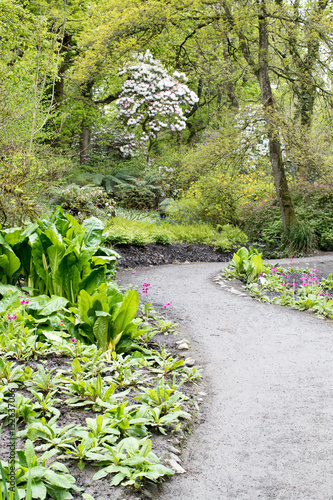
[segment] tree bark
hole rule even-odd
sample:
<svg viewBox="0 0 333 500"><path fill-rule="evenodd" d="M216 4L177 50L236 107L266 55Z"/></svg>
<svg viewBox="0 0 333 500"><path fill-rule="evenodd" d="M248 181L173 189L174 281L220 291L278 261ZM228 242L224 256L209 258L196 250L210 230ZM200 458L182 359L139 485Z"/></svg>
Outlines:
<svg viewBox="0 0 333 500"><path fill-rule="evenodd" d="M224 59L225 63L225 74L226 78L225 83L226 92L228 97L231 108L239 109L239 104L235 89L236 89L233 77L233 72L229 54L226 45L224 45L223 54ZM228 42L225 40L225 44Z"/></svg>
<svg viewBox="0 0 333 500"><path fill-rule="evenodd" d="M90 123L89 124L89 120L86 115L82 120L81 125L80 140L79 144L80 164L84 164L87 160L89 155L89 148L90 138L91 132L89 127ZM94 81L90 80L81 86L81 95L88 100L92 101L92 92Z"/></svg>
<svg viewBox="0 0 333 500"><path fill-rule="evenodd" d="M80 164L84 164L87 161L88 157L88 153L90 138L90 131L85 125L83 121L81 126L80 141L79 145L80 151Z"/></svg>
<svg viewBox="0 0 333 500"><path fill-rule="evenodd" d="M259 0L259 10L258 14L259 26L259 66L257 74L261 90L262 100L267 122L270 160L274 179L277 196L280 206L284 230L288 231L291 226L296 219L296 216L286 177L282 158L281 145L278 132L274 126L274 118L275 104L273 98L269 74L268 60L269 56L268 49L268 33L267 16L265 0Z"/></svg>

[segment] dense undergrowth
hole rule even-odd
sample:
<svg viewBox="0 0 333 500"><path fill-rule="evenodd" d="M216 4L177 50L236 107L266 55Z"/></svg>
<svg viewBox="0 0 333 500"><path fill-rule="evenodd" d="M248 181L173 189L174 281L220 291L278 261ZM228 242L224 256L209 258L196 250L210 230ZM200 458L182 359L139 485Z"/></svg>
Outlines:
<svg viewBox="0 0 333 500"><path fill-rule="evenodd" d="M153 450L155 435L176 432L189 418L188 393L192 384L201 378L200 370L186 366L184 359L172 354L160 341L156 343L153 338L175 332L173 323L155 313L147 299L150 283L144 283L141 295L134 289L121 290L114 279L117 254L104 246L103 222L93 217L80 224L71 216L59 209L48 219L40 220L22 229L2 230L0 234L1 253L0 316L0 419L3 423L0 498L10 498L10 473L14 468L17 499L71 499L81 492L85 500L94 498L75 484L76 471L92 465L97 467L96 473L87 480L86 486L89 491L89 482L106 481L111 485L126 485L138 488L146 480L154 481L175 471L163 465ZM9 411L12 394L18 437L22 446L10 462L10 441L9 426L13 423ZM68 411L76 412L73 419Z"/></svg>
<svg viewBox="0 0 333 500"><path fill-rule="evenodd" d="M304 230L296 232L294 239L289 242L284 234L279 204L275 196L260 202L246 202L239 210L239 225L248 236L250 241L261 243L266 257L272 257L284 255L301 255L304 251L317 249L328 251L333 250L333 184L309 183L303 182L292 186L292 194L298 219L302 223Z"/></svg>

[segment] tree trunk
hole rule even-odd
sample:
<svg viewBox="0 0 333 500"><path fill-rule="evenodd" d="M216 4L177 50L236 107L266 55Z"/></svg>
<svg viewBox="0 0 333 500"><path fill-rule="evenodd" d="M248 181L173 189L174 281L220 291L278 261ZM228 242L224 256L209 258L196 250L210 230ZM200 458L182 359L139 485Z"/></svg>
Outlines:
<svg viewBox="0 0 333 500"><path fill-rule="evenodd" d="M88 158L90 138L91 132L89 127L91 122L89 119L88 110L86 115L83 119L81 123L81 127L79 148L80 160L80 165L86 162ZM81 94L88 102L92 100L92 90L95 81L91 80L80 86Z"/></svg>
<svg viewBox="0 0 333 500"><path fill-rule="evenodd" d="M79 145L80 149L80 164L82 164L86 162L88 157L88 152L90 137L90 131L85 125L83 121L81 126L80 143Z"/></svg>
<svg viewBox="0 0 333 500"><path fill-rule="evenodd" d="M268 67L268 34L267 17L265 0L260 0L259 7L259 68L257 74L261 90L263 105L265 112L267 123L270 159L275 185L277 196L280 206L284 230L288 231L292 224L296 219L293 203L289 190L286 177L282 158L280 141L278 132L274 126L274 114L275 106L272 93Z"/></svg>
<svg viewBox="0 0 333 500"><path fill-rule="evenodd" d="M233 71L231 62L229 54L226 45L227 41L225 38L225 43L223 51L223 55L225 64L225 74L226 78L225 83L226 92L230 103L231 108L239 109L239 104L235 89L236 89L233 76Z"/></svg>

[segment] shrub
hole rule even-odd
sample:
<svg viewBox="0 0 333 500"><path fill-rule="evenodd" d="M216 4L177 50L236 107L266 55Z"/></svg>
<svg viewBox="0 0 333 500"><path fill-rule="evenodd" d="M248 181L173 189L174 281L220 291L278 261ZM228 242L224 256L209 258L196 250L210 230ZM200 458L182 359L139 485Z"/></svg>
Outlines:
<svg viewBox="0 0 333 500"><path fill-rule="evenodd" d="M142 178L135 179L132 183L128 183L123 185L118 184L114 189L114 194L120 205L128 209L157 209L162 196L162 189L159 183L160 181L156 175L152 174L147 174Z"/></svg>
<svg viewBox="0 0 333 500"><path fill-rule="evenodd" d="M237 212L242 203L248 199L252 200L263 199L272 189L271 179L261 178L258 173L248 174L235 174L228 171L222 172L215 172L209 175L203 176L197 181L193 182L189 190L178 200L174 203L169 205L167 212L174 221L180 222L185 220L188 224L197 221L202 221L210 223L214 225L219 224L237 224Z"/></svg>
<svg viewBox="0 0 333 500"><path fill-rule="evenodd" d="M81 222L85 219L91 216L107 216L111 217L115 215L115 208L116 204L114 200L108 196L105 190L101 188L93 188L88 186L79 188L77 185L71 185L62 191L61 200L61 206Z"/></svg>
<svg viewBox="0 0 333 500"><path fill-rule="evenodd" d="M294 242L293 246L296 251L301 251L300 248L313 248L317 246L322 250L331 250L333 246L333 184L312 184L303 182L292 184L291 189L297 217L302 224L292 229ZM242 230L246 232L249 237L250 241L257 241L261 242L271 249L282 248L284 244L288 243L288 238L284 240L284 234L279 204L276 196L266 200L254 202L250 201L241 206L238 213L238 222Z"/></svg>
<svg viewBox="0 0 333 500"><path fill-rule="evenodd" d="M53 165L36 157L27 153L23 152L16 148L12 148L5 151L1 150L0 167L0 220L3 226L6 227L18 225L35 220L42 210L42 208L39 203L48 183L56 178L58 174L53 171Z"/></svg>

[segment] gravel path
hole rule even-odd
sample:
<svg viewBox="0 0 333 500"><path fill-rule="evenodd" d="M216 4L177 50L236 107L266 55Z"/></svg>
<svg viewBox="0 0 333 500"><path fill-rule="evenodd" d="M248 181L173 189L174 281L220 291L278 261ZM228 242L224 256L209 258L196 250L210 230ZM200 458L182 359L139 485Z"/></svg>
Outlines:
<svg viewBox="0 0 333 500"><path fill-rule="evenodd" d="M254 500L258 499L299 500L333 500L332 456L333 452L333 324L305 313L231 294L214 283L213 279L223 267L222 263L199 263L138 269L134 276L127 269L118 273L121 284L132 283L140 288L144 280L150 283L149 300L160 306L172 300L172 319L180 323L181 335L191 340L192 348L191 354L204 369L208 395L204 404L205 421L198 426L188 441L182 464L187 473L164 484L160 500ZM333 255L320 258L303 259L301 262L329 267L333 262Z"/></svg>

